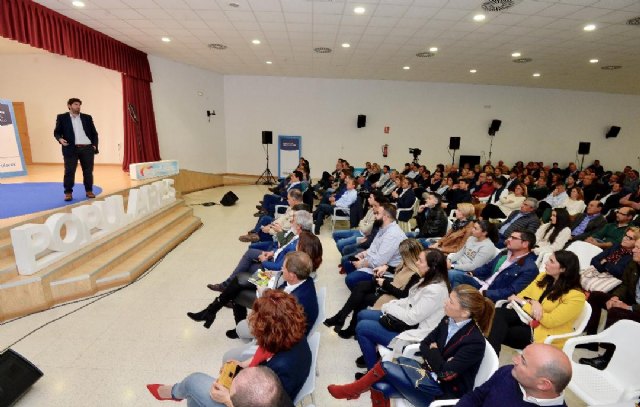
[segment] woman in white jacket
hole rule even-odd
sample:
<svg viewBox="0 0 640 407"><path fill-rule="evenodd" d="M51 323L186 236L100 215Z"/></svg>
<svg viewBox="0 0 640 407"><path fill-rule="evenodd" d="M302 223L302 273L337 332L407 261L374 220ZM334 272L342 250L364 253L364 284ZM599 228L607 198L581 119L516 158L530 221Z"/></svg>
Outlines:
<svg viewBox="0 0 640 407"><path fill-rule="evenodd" d="M444 305L450 290L447 273L445 256L441 251L428 249L420 253L418 264L419 272L423 278L409 290L408 298L394 300L383 305L381 311L373 310L364 310L358 313L358 322L356 328L356 336L364 356L355 362L358 365L363 367L362 360L369 370L377 362L376 345L381 344L388 347L394 339L410 342L417 342L421 340L436 327L444 315ZM397 325L405 325L397 330L392 330L382 325L380 320L386 314L398 320Z"/></svg>
<svg viewBox="0 0 640 407"><path fill-rule="evenodd" d="M513 192L508 193L508 195L500 198L496 204L487 204L481 213L482 219L499 218L507 218L514 210L519 210L521 205L527 197L527 193L526 186L522 184L517 184L514 188Z"/></svg>
<svg viewBox="0 0 640 407"><path fill-rule="evenodd" d="M536 263L539 267L544 264L548 255L559 250L562 250L571 237L570 218L569 214L566 208L556 208L552 210L550 221L541 225L536 232L536 247L532 250L538 257Z"/></svg>

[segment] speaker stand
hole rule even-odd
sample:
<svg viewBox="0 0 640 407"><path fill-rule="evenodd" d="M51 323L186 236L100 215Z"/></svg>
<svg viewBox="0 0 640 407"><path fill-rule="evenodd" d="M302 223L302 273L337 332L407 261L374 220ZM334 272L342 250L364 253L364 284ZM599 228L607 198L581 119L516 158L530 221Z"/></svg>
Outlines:
<svg viewBox="0 0 640 407"><path fill-rule="evenodd" d="M581 172L583 169L584 160L585 154L582 154L580 169Z"/></svg>
<svg viewBox="0 0 640 407"><path fill-rule="evenodd" d="M490 136L491 142L490 140L490 145L488 157L488 160L491 161L492 153L492 145L494 137L492 136Z"/></svg>
<svg viewBox="0 0 640 407"><path fill-rule="evenodd" d="M456 149L453 149L452 160L452 165L455 165L455 159Z"/></svg>
<svg viewBox="0 0 640 407"><path fill-rule="evenodd" d="M277 179L272 173L269 167L269 151L268 144L266 144L266 168L254 184L258 184L269 185L273 185L277 184Z"/></svg>

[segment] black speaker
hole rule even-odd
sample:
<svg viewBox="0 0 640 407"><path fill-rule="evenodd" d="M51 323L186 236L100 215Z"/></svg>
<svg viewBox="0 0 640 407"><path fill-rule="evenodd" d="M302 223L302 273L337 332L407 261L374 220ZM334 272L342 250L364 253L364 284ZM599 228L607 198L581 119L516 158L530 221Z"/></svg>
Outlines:
<svg viewBox="0 0 640 407"><path fill-rule="evenodd" d="M460 137L450 137L449 148L451 150L458 150L460 147Z"/></svg>
<svg viewBox="0 0 640 407"><path fill-rule="evenodd" d="M0 355L0 406L10 406L27 391L29 387L42 377L43 373L37 367L13 350L9 349Z"/></svg>
<svg viewBox="0 0 640 407"><path fill-rule="evenodd" d="M262 131L262 144L272 144L273 142L272 131Z"/></svg>
<svg viewBox="0 0 640 407"><path fill-rule="evenodd" d="M495 119L493 120L492 120L491 124L488 130L488 134L492 136L494 136L497 131L499 131L501 124L501 120Z"/></svg>
<svg viewBox="0 0 640 407"><path fill-rule="evenodd" d="M590 152L590 142L579 142L579 147L578 154L583 155L588 155Z"/></svg>
<svg viewBox="0 0 640 407"><path fill-rule="evenodd" d="M231 206L235 204L238 200L239 199L237 195L231 191L228 191L223 197L220 202L221 205L226 206Z"/></svg>
<svg viewBox="0 0 640 407"><path fill-rule="evenodd" d="M366 115L358 115L357 118L357 128L361 128L366 126Z"/></svg>
<svg viewBox="0 0 640 407"><path fill-rule="evenodd" d="M611 126L610 130L606 133L606 138L615 138L617 137L619 133L621 128L617 126Z"/></svg>

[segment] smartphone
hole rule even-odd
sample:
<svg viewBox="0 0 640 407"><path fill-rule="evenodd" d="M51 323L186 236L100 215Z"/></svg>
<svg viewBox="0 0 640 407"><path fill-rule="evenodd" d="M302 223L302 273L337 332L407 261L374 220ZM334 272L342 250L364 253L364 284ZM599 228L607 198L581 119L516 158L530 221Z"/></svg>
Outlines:
<svg viewBox="0 0 640 407"><path fill-rule="evenodd" d="M223 365L222 370L219 377L218 376L217 382L229 390L234 377L243 369L234 361L228 361Z"/></svg>

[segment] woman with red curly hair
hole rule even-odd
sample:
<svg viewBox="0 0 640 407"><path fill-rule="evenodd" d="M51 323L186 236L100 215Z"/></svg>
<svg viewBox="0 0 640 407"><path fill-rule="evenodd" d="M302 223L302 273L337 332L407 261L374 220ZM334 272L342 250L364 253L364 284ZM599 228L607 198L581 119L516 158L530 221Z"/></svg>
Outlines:
<svg viewBox="0 0 640 407"><path fill-rule="evenodd" d="M294 400L307 378L311 365L311 352L306 339L306 320L303 309L292 295L280 290L268 290L253 304L253 312L249 317L249 325L258 345L258 349L253 357L237 364L243 368L263 365L268 367L276 373L289 397ZM180 382L173 385L149 384L147 388L157 400L177 400L188 399L188 405L208 407L217 407L229 405L229 391L215 380L217 379L204 373L193 373Z"/></svg>

